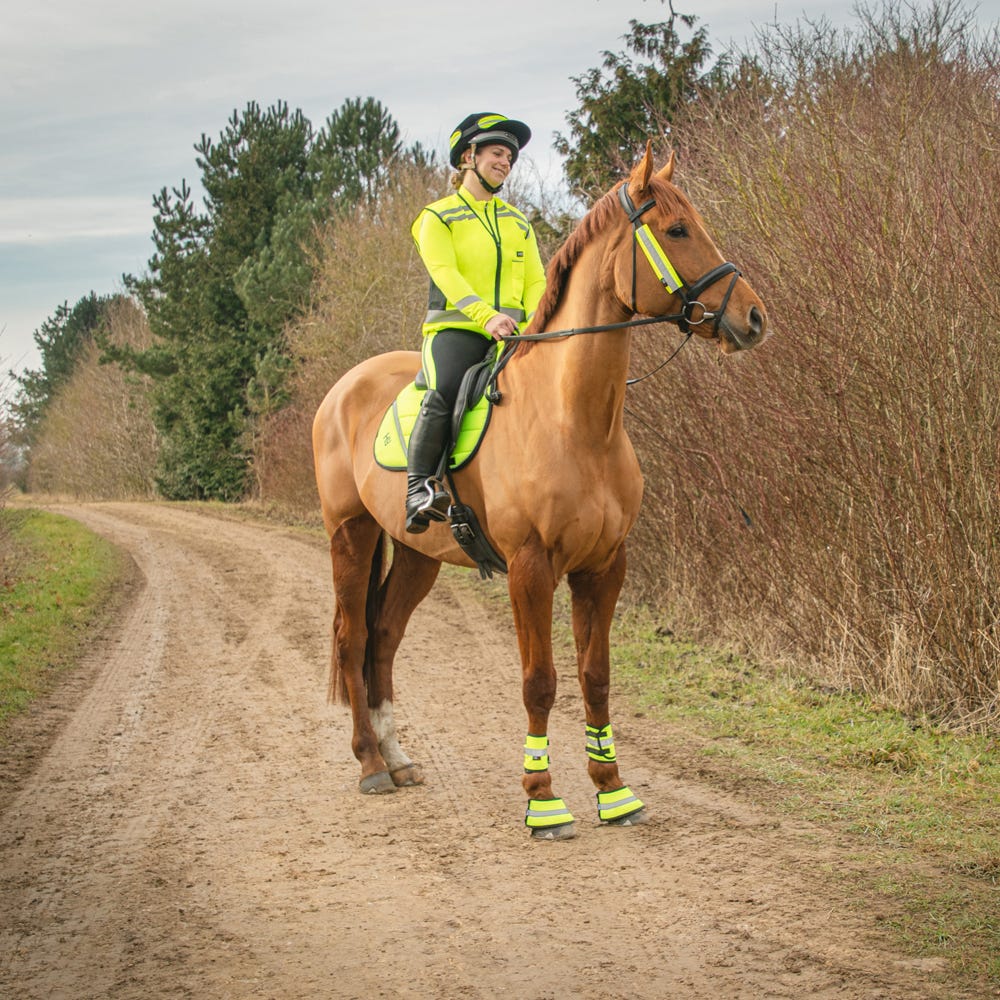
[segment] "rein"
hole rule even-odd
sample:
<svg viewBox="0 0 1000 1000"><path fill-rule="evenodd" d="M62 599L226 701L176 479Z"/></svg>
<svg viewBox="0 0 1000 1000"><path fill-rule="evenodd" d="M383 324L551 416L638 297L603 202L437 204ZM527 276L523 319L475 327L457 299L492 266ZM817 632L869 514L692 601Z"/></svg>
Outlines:
<svg viewBox="0 0 1000 1000"><path fill-rule="evenodd" d="M641 224L641 217L656 204L652 197L637 209L628 192L626 182L618 188L618 199L632 226L632 313L636 314L637 248L641 248L655 275L669 292L680 297L683 305L680 312L607 324L530 334L511 335L500 338L503 342L515 344L519 341L542 341L585 334L592 334L661 323L675 323L686 337L668 359L646 375L627 380L628 386L640 382L659 371L675 357L686 344L694 332L693 328L711 320L713 335L718 336L719 327L735 285L741 273L733 263L725 262L712 269L692 284L686 283L680 276L647 224ZM728 275L732 275L720 307L716 312L710 312L698 298L706 289ZM496 374L514 352L510 351L500 358Z"/></svg>

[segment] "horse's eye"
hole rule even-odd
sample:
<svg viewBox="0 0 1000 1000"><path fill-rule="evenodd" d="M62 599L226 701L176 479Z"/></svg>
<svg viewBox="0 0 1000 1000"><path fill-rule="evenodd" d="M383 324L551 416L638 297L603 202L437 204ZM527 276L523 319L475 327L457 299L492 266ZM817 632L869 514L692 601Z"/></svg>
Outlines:
<svg viewBox="0 0 1000 1000"><path fill-rule="evenodd" d="M667 230L667 235L672 238L677 239L687 238L688 234L687 227L682 223L676 223Z"/></svg>

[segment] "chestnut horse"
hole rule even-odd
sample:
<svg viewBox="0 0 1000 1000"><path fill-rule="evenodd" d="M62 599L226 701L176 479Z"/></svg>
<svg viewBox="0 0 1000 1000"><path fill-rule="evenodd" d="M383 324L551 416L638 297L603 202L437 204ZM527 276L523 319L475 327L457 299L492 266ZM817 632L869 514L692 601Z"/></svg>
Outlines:
<svg viewBox="0 0 1000 1000"><path fill-rule="evenodd" d="M656 317L715 341L724 354L755 346L765 337L766 313L762 303L733 265L724 262L688 199L672 184L673 158L654 174L650 143L629 177L597 202L549 264L546 290L530 329L502 372L503 402L494 408L488 433L473 460L453 476L460 499L475 509L488 539L507 564L509 592L522 662L523 700L527 715L523 786L529 799L525 822L533 835L556 840L573 835L573 816L554 793L549 768L547 726L557 687L550 634L554 591L563 576L568 580L585 716L588 771L597 791L599 821L624 826L641 820L643 804L620 778L609 714L609 631L626 568L625 541L639 511L643 485L639 465L622 421L634 316ZM335 603L330 694L349 704L353 719L352 749L361 766L360 791L375 794L422 782L422 773L399 746L393 720L392 662L411 614L432 587L442 562L474 566L441 521L419 536L404 532L405 475L379 467L373 456L373 437L388 406L421 367L419 353L395 352L368 359L342 377L321 403L312 428L315 467L324 520L330 539ZM383 579L384 535L392 536L392 565ZM679 275L702 277L686 283Z"/></svg>

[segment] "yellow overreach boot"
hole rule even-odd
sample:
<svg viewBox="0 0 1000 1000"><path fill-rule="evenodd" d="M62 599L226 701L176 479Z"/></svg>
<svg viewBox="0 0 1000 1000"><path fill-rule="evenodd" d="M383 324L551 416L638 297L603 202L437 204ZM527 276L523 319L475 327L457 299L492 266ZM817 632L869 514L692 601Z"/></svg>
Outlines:
<svg viewBox="0 0 1000 1000"><path fill-rule="evenodd" d="M631 790L627 785L614 790L597 792L598 820L603 824L625 826L636 825L646 819L643 814L644 804ZM586 747L588 757L595 762L613 764L617 763L613 732L610 724L598 728L588 724L586 728L587 743Z"/></svg>

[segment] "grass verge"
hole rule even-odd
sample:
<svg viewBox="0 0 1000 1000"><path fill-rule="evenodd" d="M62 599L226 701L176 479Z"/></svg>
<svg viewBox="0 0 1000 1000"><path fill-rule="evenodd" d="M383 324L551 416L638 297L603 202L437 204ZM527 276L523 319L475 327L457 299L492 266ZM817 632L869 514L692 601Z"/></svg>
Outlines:
<svg viewBox="0 0 1000 1000"><path fill-rule="evenodd" d="M716 652L679 640L648 611L633 609L621 612L613 630L616 686L638 710L683 730L709 772L736 772L759 783L771 806L850 835L861 863L849 877L860 880L857 896L867 906L873 892L896 903L888 923L910 955L945 957L961 974L1000 996L1000 739L993 735L951 732L927 718L912 719L871 700L818 683L803 674L766 668L731 653Z"/></svg>
<svg viewBox="0 0 1000 1000"><path fill-rule="evenodd" d="M50 690L64 669L72 664L82 644L100 623L125 569L125 557L110 544L70 519L33 509L8 509L0 511L6 538L14 551L16 572L0 590L0 735L10 717L26 708L32 700Z"/></svg>
<svg viewBox="0 0 1000 1000"><path fill-rule="evenodd" d="M666 724L676 737L678 756L689 756L692 769L707 782L734 789L771 809L830 830L851 862L826 877L849 880L845 895L873 913L907 956L946 961L949 969L981 996L1000 996L1000 737L950 731L927 718L913 719L863 697L820 684L805 674L769 668L729 652L719 652L681 640L649 609L621 606L612 627L612 694L618 715L628 709ZM510 619L504 579L480 582L473 572L444 567L449 582L476 594L485 608ZM567 588L557 593L552 637L557 660L573 662L574 654Z"/></svg>

